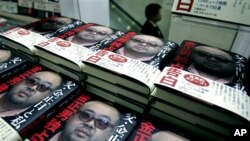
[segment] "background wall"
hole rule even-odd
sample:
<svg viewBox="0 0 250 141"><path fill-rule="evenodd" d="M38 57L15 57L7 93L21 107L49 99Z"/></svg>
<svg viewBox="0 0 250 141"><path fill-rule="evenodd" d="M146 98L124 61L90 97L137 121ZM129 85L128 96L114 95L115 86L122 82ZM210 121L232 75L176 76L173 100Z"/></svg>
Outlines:
<svg viewBox="0 0 250 141"><path fill-rule="evenodd" d="M143 24L146 20L145 13L144 15L145 7L150 3L157 3L161 5L162 7L162 19L158 24L160 28L163 33L165 38L167 39L169 30L170 22L171 11L172 5L174 0L114 0L123 8L140 23Z"/></svg>

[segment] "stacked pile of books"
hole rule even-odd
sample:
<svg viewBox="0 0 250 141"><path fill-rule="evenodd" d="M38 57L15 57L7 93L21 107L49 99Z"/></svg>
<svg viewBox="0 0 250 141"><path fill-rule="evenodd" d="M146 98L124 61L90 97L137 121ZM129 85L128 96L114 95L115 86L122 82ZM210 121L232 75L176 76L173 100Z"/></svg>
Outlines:
<svg viewBox="0 0 250 141"><path fill-rule="evenodd" d="M143 113L147 107L150 99L150 94L153 90L155 88L154 83L155 80L160 73L160 71L169 60L171 56L177 50L178 45L170 41L166 41L152 36L140 34L133 32L127 32L122 36L114 41L107 44L101 48L103 50L98 50L89 55L89 57L84 60L85 65L84 70L88 75L87 81L87 90L97 93L104 98L112 100L115 102L120 103L140 113Z"/></svg>
<svg viewBox="0 0 250 141"><path fill-rule="evenodd" d="M191 125L194 129L192 131L204 135L213 140L219 139L222 140L228 140L236 129L242 127L249 125L250 115L249 117L250 99L246 92L242 90L243 88L243 80L245 71L246 58L240 55L213 47L192 41L183 41L178 52L169 65L169 67L165 67L158 79L155 82L156 88L154 92L152 93L151 114L168 121L175 117L175 122L179 122L179 126L186 127L188 131Z"/></svg>
<svg viewBox="0 0 250 141"><path fill-rule="evenodd" d="M236 128L248 127L250 123L250 98L244 90L243 82L245 74L246 58L234 53L192 41L184 41L180 46L174 42L131 31L125 32L105 26L93 23L88 23L64 17L52 17L23 26L12 29L0 34L3 41L0 50L0 78L0 116L0 134L3 140L18 140L19 138L33 140L39 140L81 139L86 138L94 140L155 140L159 138L166 138L182 140L229 140ZM162 126L166 125L172 128L164 128L152 125L152 121L161 121ZM152 117L148 122L145 117Z"/></svg>

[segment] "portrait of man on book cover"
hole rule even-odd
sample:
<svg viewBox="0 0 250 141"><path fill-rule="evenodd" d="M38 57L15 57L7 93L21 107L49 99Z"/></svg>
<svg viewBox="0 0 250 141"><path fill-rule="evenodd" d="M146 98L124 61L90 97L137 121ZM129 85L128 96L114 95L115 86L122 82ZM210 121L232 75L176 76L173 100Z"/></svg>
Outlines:
<svg viewBox="0 0 250 141"><path fill-rule="evenodd" d="M121 48L117 50L117 53L121 54L128 57L142 61L147 61L151 60L155 57L156 53L157 55L163 47L164 43L162 40L156 37L147 35L135 35L129 40L125 43L124 47Z"/></svg>
<svg viewBox="0 0 250 141"><path fill-rule="evenodd" d="M138 34L134 35L124 43L121 47L114 51L117 53L128 57L134 59L147 63L156 67L160 69L167 64L167 62L173 52L175 52L178 46L176 43L169 41L164 40L150 35L141 34Z"/></svg>
<svg viewBox="0 0 250 141"><path fill-rule="evenodd" d="M120 119L120 112L114 107L103 102L95 100L96 101L90 101L81 106L80 107L66 122L61 132L59 132L50 139L49 141L103 141L111 136L115 127L118 123Z"/></svg>
<svg viewBox="0 0 250 141"><path fill-rule="evenodd" d="M3 49L0 48L0 65L11 58L11 51Z"/></svg>
<svg viewBox="0 0 250 141"><path fill-rule="evenodd" d="M54 32L60 28L62 28L62 27L67 25L73 23L74 20L70 18L64 17L49 17L51 18L44 19L37 22L35 22L25 26L23 27L29 30L40 34L43 35Z"/></svg>
<svg viewBox="0 0 250 141"><path fill-rule="evenodd" d="M228 51L219 48L204 44L193 41L183 41L180 47L180 49L174 58L174 62L171 62L171 66L180 68L192 73L202 76L215 81L218 82L226 84L241 89L243 86L242 80L243 80L245 72L245 68L246 58L238 54Z"/></svg>
<svg viewBox="0 0 250 141"><path fill-rule="evenodd" d="M203 45L199 45L199 46L194 47L192 52L191 57L192 64L188 67L188 71L205 77L223 83L227 83L232 82L235 71L236 66L235 65L235 61L233 56L227 52L224 51L220 49L207 46Z"/></svg>
<svg viewBox="0 0 250 141"><path fill-rule="evenodd" d="M43 71L35 73L34 74L9 88L7 92L3 93L0 94L0 117L7 117L17 115L23 112L32 106L51 94L55 89L61 85L62 81L62 80L61 76L57 73L49 71Z"/></svg>
<svg viewBox="0 0 250 141"><path fill-rule="evenodd" d="M93 24L93 25L86 28L85 28L74 35L67 38L65 39L68 41L70 41L76 44L81 45L85 47L89 47L103 40L109 36L114 32L112 28L106 26Z"/></svg>

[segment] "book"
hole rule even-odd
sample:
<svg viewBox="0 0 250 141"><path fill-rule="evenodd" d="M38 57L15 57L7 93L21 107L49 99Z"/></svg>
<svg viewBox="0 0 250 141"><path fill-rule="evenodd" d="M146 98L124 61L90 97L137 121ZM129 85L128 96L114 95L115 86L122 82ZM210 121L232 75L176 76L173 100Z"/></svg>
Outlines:
<svg viewBox="0 0 250 141"><path fill-rule="evenodd" d="M41 128L37 128L37 131L30 135L27 139L31 141L44 141L51 140L56 141L61 139L61 138L85 140L93 140L97 141L106 140L116 140L125 141L128 136L132 131L137 122L137 116L131 112L121 109L117 106L102 100L92 96L89 92L82 91L81 95L80 95L70 103L65 108L61 110L54 116L49 120L47 120L45 124L41 125ZM52 126L56 123L54 122L58 123L58 126Z"/></svg>
<svg viewBox="0 0 250 141"><path fill-rule="evenodd" d="M63 17L57 17L53 16L55 17L51 17L44 19L28 24L24 25L24 26L12 29L7 31L0 34L0 38L2 38L2 41L5 46L16 50L25 54L28 54L25 56L31 56L36 57L35 55L36 49L34 45L44 41L48 38L50 38L57 35L62 34L83 24L84 24L84 22L69 18Z"/></svg>
<svg viewBox="0 0 250 141"><path fill-rule="evenodd" d="M59 73L66 75L66 76L71 78L77 81L80 81L81 82L87 78L87 75L85 73L81 73L79 72L64 66L60 64L56 64L49 60L43 58L39 58L39 64L43 65L44 66L49 66L50 69Z"/></svg>
<svg viewBox="0 0 250 141"><path fill-rule="evenodd" d="M98 48L114 52L121 55L134 59L139 60L150 65L154 66L159 69L162 70L167 64L170 60L170 59L174 54L177 50L179 46L175 43L171 41L155 37L150 35L140 34L135 32L129 31L119 38L108 44L105 44ZM93 47L91 48L95 48L97 47Z"/></svg>
<svg viewBox="0 0 250 141"><path fill-rule="evenodd" d="M230 139L223 137L222 136L210 131L207 131L201 128L200 127L185 121L179 118L174 117L166 113L165 113L153 108L151 108L149 112L149 116L153 117L155 119L156 117L157 121L158 121L162 123L162 125L166 125L170 126L175 129L179 129L178 130L186 135L188 135L188 138L195 141L203 140L204 141L229 141Z"/></svg>
<svg viewBox="0 0 250 141"><path fill-rule="evenodd" d="M81 21L74 19L66 17L60 16L49 16L51 17L43 18L41 20L27 24L21 27L22 28L26 29L33 32L37 33L46 37L47 38L55 37L56 36L62 34L80 26L86 24L82 21Z"/></svg>
<svg viewBox="0 0 250 141"><path fill-rule="evenodd" d="M99 97L116 104L127 108L128 109L137 113L142 114L144 113L146 108L147 108L147 105L139 103L128 98L124 96L118 95L117 94L110 91L106 89L104 89L100 87L87 83L86 84L86 90L90 92Z"/></svg>
<svg viewBox="0 0 250 141"><path fill-rule="evenodd" d="M243 56L232 52L208 45L193 41L185 40L181 43L180 48L176 54L173 58L169 66L177 67L177 68L203 76L215 81L220 82L238 89L244 90L244 86L243 81L245 73L247 59Z"/></svg>
<svg viewBox="0 0 250 141"><path fill-rule="evenodd" d="M36 49L34 46L36 44L46 40L47 38L37 33L27 30L23 28L18 27L7 31L0 34L0 38L2 39L2 44L6 46L7 48L11 48L12 49L17 51L15 52L23 52L21 53L26 55L24 56L31 56L35 58L35 53ZM32 62L34 60L32 59L31 59Z"/></svg>
<svg viewBox="0 0 250 141"><path fill-rule="evenodd" d="M100 45L99 41L101 41L106 38L107 38L112 35L111 41L114 39L119 37L118 34L121 31L117 31L108 27L91 23L89 23L80 26L69 31L64 33L54 35L52 36L57 36L56 37L49 39L36 45L38 51L37 52L37 56L44 59L48 60L60 66L63 66L77 72L82 73L84 64L82 61L88 54L93 52L88 47L92 45L93 44L98 44Z"/></svg>
<svg viewBox="0 0 250 141"><path fill-rule="evenodd" d="M1 127L0 133L4 136L3 140L19 140L19 138L12 139L12 132L14 135L16 134L24 137L37 126L43 122L57 111L64 107L69 101L68 100L78 95L80 90L81 86L78 82L73 81L67 77L59 74L39 65L36 65L5 82L0 84L0 111Z"/></svg>
<svg viewBox="0 0 250 141"><path fill-rule="evenodd" d="M128 89L130 88L125 88L118 85L116 85L107 81L105 81L96 77L89 75L88 74L86 81L84 81L88 84L90 84L96 87L102 88L103 89L107 89L105 90L109 91L119 97L119 96L123 97L127 97L127 98L135 101L136 102L146 105L149 103L149 96L144 94L139 93L133 90Z"/></svg>
<svg viewBox="0 0 250 141"><path fill-rule="evenodd" d="M167 63L178 47L176 43L157 38L153 36L145 35L134 32L127 32L122 36L115 40L111 42L102 40L107 43L100 46L93 46L89 48L97 51L91 54L90 57L82 61L85 65L84 70L87 74L91 75L109 82L121 87L128 88L137 92L148 95L151 93L154 88L153 82L156 76L159 75L160 71L164 65L167 65Z"/></svg>
<svg viewBox="0 0 250 141"><path fill-rule="evenodd" d="M155 121L155 119L143 119L142 122L141 120L131 134L128 140L126 141L137 141L141 140L146 141L159 141L168 140L189 141L189 139L188 138L183 136L182 134L172 130L165 122L160 124Z"/></svg>
<svg viewBox="0 0 250 141"><path fill-rule="evenodd" d="M163 113L167 114L171 116L182 120L186 122L196 126L200 128L200 130L204 130L204 132L208 132L213 133L225 138L229 138L232 134L232 131L236 130L231 128L231 127L211 119L207 118L204 116L200 114L192 113L182 108L178 107L175 106L175 105L162 101L153 99L151 102L150 106L151 108Z"/></svg>
<svg viewBox="0 0 250 141"><path fill-rule="evenodd" d="M28 60L13 52L5 48L0 45L0 82L3 82L10 77L24 70L28 67L29 63Z"/></svg>
<svg viewBox="0 0 250 141"><path fill-rule="evenodd" d="M249 56L247 63L246 69L246 73L243 81L244 83L245 89L248 95L250 95L250 58Z"/></svg>
<svg viewBox="0 0 250 141"><path fill-rule="evenodd" d="M14 19L8 18L4 16L1 16L0 19L0 33L3 32L4 32L12 28L18 27L23 25L25 24L21 22Z"/></svg>
<svg viewBox="0 0 250 141"><path fill-rule="evenodd" d="M89 54L93 52L93 51L87 48L73 43L56 37L55 37L48 39L43 42L41 42L36 45L37 51L36 55L40 58L42 58L50 61L58 65L61 65L65 67L69 68L78 72L83 72L84 63L82 63L82 59L83 61Z"/></svg>
<svg viewBox="0 0 250 141"><path fill-rule="evenodd" d="M117 85L121 86L125 88L129 88L137 92L144 93L142 94L148 95L151 93L154 88L154 82L156 78L160 73L160 70L153 66L140 61L135 59L132 59L128 57L109 51L105 50L100 50L95 52L94 52L87 57L83 62L85 65L83 71L89 75L91 75L99 78L114 84Z"/></svg>
<svg viewBox="0 0 250 141"><path fill-rule="evenodd" d="M223 84L195 74L173 67L165 67L161 74L155 82L156 88L152 94L152 96L172 104L176 106L184 109L192 113L197 113L209 118L220 122L226 125L231 127L248 125L250 120L250 115L248 114L250 109L250 98L245 91L239 90Z"/></svg>
<svg viewBox="0 0 250 141"><path fill-rule="evenodd" d="M121 31L110 27L94 23L86 23L86 24L79 26L79 27L64 33L56 36L57 37L74 43L88 48L94 51L101 49L106 45L110 43L115 40L124 35L124 32Z"/></svg>

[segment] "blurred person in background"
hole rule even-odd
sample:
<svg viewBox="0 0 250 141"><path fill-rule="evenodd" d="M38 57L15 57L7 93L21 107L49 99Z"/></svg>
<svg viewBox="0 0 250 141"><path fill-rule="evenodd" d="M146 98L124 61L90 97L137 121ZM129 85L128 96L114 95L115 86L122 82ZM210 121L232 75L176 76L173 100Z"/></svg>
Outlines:
<svg viewBox="0 0 250 141"><path fill-rule="evenodd" d="M161 6L159 4L154 3L147 5L147 6L145 10L145 14L147 19L145 23L144 24L141 29L141 33L147 34L150 35L160 38L164 38L164 37L157 24L157 22L158 22L162 19Z"/></svg>

